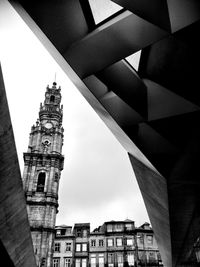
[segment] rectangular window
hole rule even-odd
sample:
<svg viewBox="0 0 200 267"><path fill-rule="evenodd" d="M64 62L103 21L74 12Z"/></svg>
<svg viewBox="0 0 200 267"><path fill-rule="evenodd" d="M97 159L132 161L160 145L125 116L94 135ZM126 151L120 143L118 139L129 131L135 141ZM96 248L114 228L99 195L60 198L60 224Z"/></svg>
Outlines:
<svg viewBox="0 0 200 267"><path fill-rule="evenodd" d="M70 267L71 265L71 258L65 258L64 265L65 263L64 267Z"/></svg>
<svg viewBox="0 0 200 267"><path fill-rule="evenodd" d="M139 234L138 236L137 234L138 243L141 244L139 245L144 244L144 238L143 234Z"/></svg>
<svg viewBox="0 0 200 267"><path fill-rule="evenodd" d="M86 267L87 265L87 259L82 259L82 267Z"/></svg>
<svg viewBox="0 0 200 267"><path fill-rule="evenodd" d="M81 251L81 244L76 244L76 251L79 252Z"/></svg>
<svg viewBox="0 0 200 267"><path fill-rule="evenodd" d="M119 232L123 231L123 225L121 224L116 224L115 227L115 231Z"/></svg>
<svg viewBox="0 0 200 267"><path fill-rule="evenodd" d="M133 244L133 239L131 238L127 238L127 246L132 246Z"/></svg>
<svg viewBox="0 0 200 267"><path fill-rule="evenodd" d="M108 224L107 227L107 232L112 232L113 231L112 226L112 224Z"/></svg>
<svg viewBox="0 0 200 267"><path fill-rule="evenodd" d="M81 265L81 259L76 259L75 262L75 267L80 267Z"/></svg>
<svg viewBox="0 0 200 267"><path fill-rule="evenodd" d="M104 254L99 254L99 267L104 267Z"/></svg>
<svg viewBox="0 0 200 267"><path fill-rule="evenodd" d="M82 245L82 251L87 251L87 245L88 244L84 243Z"/></svg>
<svg viewBox="0 0 200 267"><path fill-rule="evenodd" d="M149 252L149 260L150 262L154 262L156 259L156 253L154 252Z"/></svg>
<svg viewBox="0 0 200 267"><path fill-rule="evenodd" d="M107 238L107 243L108 247L112 247L113 245L113 239L109 238L108 240Z"/></svg>
<svg viewBox="0 0 200 267"><path fill-rule="evenodd" d="M108 253L108 267L114 267L114 254L112 253Z"/></svg>
<svg viewBox="0 0 200 267"><path fill-rule="evenodd" d="M54 260L53 258L53 267L59 267L60 265L60 260L55 258Z"/></svg>
<svg viewBox="0 0 200 267"><path fill-rule="evenodd" d="M61 229L61 235L65 235L66 233L66 229Z"/></svg>
<svg viewBox="0 0 200 267"><path fill-rule="evenodd" d="M117 238L116 241L116 245L118 246L122 246L122 238Z"/></svg>
<svg viewBox="0 0 200 267"><path fill-rule="evenodd" d="M61 230L57 230L56 233L56 235L59 235L57 236L61 235Z"/></svg>
<svg viewBox="0 0 200 267"><path fill-rule="evenodd" d="M96 267L96 254L91 254L91 267Z"/></svg>
<svg viewBox="0 0 200 267"><path fill-rule="evenodd" d="M83 237L87 237L87 230L83 230Z"/></svg>
<svg viewBox="0 0 200 267"><path fill-rule="evenodd" d="M66 234L71 234L71 228L66 228Z"/></svg>
<svg viewBox="0 0 200 267"><path fill-rule="evenodd" d="M147 260L147 254L146 250L139 250L138 252L138 256L141 261L144 262Z"/></svg>
<svg viewBox="0 0 200 267"><path fill-rule="evenodd" d="M127 256L128 260L128 265L130 266L134 266L134 254L131 252L129 252Z"/></svg>
<svg viewBox="0 0 200 267"><path fill-rule="evenodd" d="M54 243L54 251L56 252L60 252L60 243Z"/></svg>
<svg viewBox="0 0 200 267"><path fill-rule="evenodd" d="M96 246L96 240L92 239L94 240L91 240L91 246L94 247Z"/></svg>
<svg viewBox="0 0 200 267"><path fill-rule="evenodd" d="M123 254L122 253L118 253L117 256L117 263L118 267L123 267Z"/></svg>
<svg viewBox="0 0 200 267"><path fill-rule="evenodd" d="M81 231L79 230L77 230L77 237L82 237Z"/></svg>
<svg viewBox="0 0 200 267"><path fill-rule="evenodd" d="M153 235L147 235L147 244L149 245L153 245Z"/></svg>
<svg viewBox="0 0 200 267"><path fill-rule="evenodd" d="M132 230L133 229L132 224L127 224L125 225L126 229L127 230Z"/></svg>
<svg viewBox="0 0 200 267"><path fill-rule="evenodd" d="M68 242L66 242L66 251L71 251L71 246L72 244Z"/></svg>
<svg viewBox="0 0 200 267"><path fill-rule="evenodd" d="M114 254L112 253L108 253L108 263L114 263Z"/></svg>
<svg viewBox="0 0 200 267"><path fill-rule="evenodd" d="M161 255L158 251L157 256L158 261L163 261L161 259Z"/></svg>
<svg viewBox="0 0 200 267"><path fill-rule="evenodd" d="M104 242L103 239L100 239L99 242L99 246L102 247L104 246Z"/></svg>

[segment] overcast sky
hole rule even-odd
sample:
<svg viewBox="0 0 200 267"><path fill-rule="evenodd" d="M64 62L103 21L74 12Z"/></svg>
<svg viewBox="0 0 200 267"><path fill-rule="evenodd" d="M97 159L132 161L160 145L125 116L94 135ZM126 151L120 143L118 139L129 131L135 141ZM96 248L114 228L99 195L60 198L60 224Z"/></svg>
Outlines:
<svg viewBox="0 0 200 267"><path fill-rule="evenodd" d="M41 44L6 0L0 0L0 58L15 137L21 171L23 174L23 152L27 152L29 134L32 126L38 117L40 102L44 102L44 96L47 84L52 85L56 73L56 83L62 87L62 102L64 106L64 111L63 126L65 130L64 135L64 140L63 153L65 157L64 168L61 177L59 191L59 211L56 222L57 225L62 224L73 225L74 223L91 222L91 230L108 220L124 220L127 218L134 220L138 226L147 221L149 221L143 201L126 152L90 106L65 74Z"/></svg>

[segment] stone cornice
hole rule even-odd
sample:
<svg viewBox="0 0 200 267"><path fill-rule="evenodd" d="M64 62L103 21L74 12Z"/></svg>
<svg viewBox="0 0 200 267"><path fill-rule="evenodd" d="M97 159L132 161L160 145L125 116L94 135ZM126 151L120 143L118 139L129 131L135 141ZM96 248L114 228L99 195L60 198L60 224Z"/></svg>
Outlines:
<svg viewBox="0 0 200 267"><path fill-rule="evenodd" d="M31 206L47 206L47 205L56 207L57 209L58 207L59 206L57 202L50 201L44 200L46 201L41 201L27 200L26 203Z"/></svg>
<svg viewBox="0 0 200 267"><path fill-rule="evenodd" d="M54 228L39 226L30 226L30 230L33 232L34 231L47 232L51 232L55 234L55 229Z"/></svg>

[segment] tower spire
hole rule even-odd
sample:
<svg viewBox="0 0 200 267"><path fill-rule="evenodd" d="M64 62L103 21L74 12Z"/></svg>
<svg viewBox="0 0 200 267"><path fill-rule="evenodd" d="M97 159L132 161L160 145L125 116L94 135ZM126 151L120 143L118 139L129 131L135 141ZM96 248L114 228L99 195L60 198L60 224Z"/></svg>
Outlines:
<svg viewBox="0 0 200 267"><path fill-rule="evenodd" d="M40 105L39 118L36 124L31 129L28 150L24 155L24 162L23 185L26 197L28 214L34 250L38 266L51 267L52 265L53 247L55 222L58 209L58 189L61 172L63 168L64 158L62 154L63 136L62 118L63 112L61 102L61 89L56 87L56 83L54 82L51 88L47 85L44 102Z"/></svg>
<svg viewBox="0 0 200 267"><path fill-rule="evenodd" d="M55 71L55 76L54 81L56 84L56 73Z"/></svg>

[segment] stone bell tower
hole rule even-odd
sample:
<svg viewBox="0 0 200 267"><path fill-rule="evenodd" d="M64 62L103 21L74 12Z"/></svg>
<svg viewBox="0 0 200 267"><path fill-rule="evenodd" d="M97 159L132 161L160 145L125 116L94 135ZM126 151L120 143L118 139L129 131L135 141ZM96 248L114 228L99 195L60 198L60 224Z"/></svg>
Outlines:
<svg viewBox="0 0 200 267"><path fill-rule="evenodd" d="M63 136L64 130L62 126L63 107L61 104L61 87L57 88L56 82L54 82L51 88L48 85L46 89L44 104L40 103L39 118L34 126L32 126L29 140L28 151L24 155L24 162L23 185L26 197L28 214L30 225L33 243L37 264L39 266L52 267L52 262L53 248L56 214L58 211L58 189L61 172L63 168L64 158L62 154Z"/></svg>

